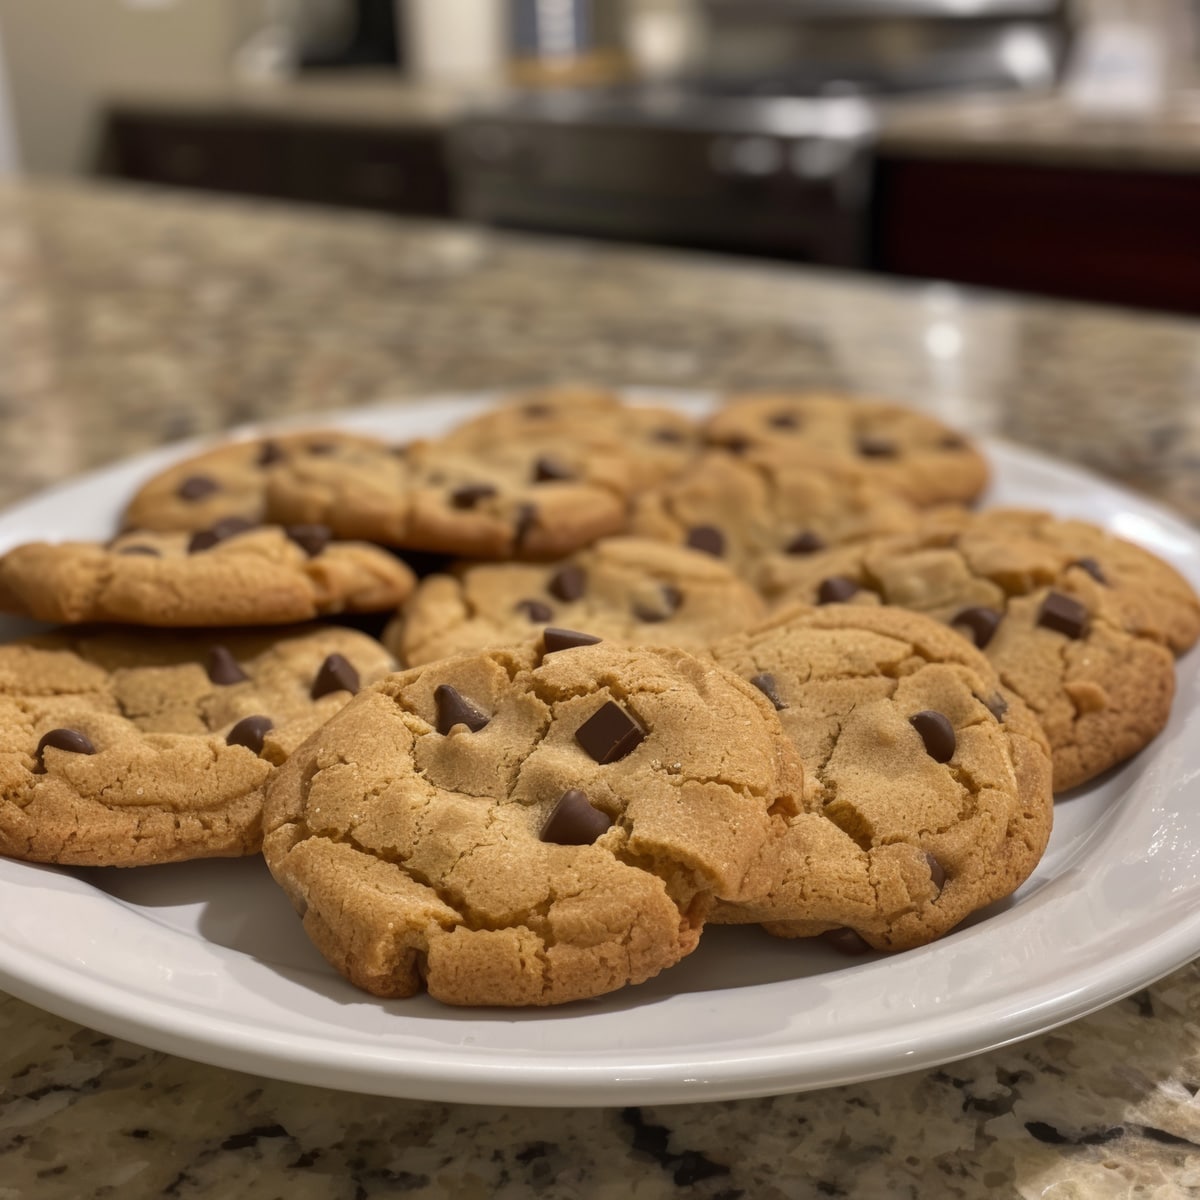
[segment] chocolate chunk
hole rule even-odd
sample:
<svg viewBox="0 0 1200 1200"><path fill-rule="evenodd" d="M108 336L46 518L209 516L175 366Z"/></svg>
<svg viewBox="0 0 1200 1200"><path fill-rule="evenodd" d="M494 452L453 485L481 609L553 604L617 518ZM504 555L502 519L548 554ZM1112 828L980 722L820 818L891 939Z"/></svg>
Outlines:
<svg viewBox="0 0 1200 1200"><path fill-rule="evenodd" d="M576 741L593 760L600 764L608 764L624 758L644 740L646 732L635 719L611 699L578 728L575 735Z"/></svg>
<svg viewBox="0 0 1200 1200"><path fill-rule="evenodd" d="M650 623L656 623L667 619L674 615L682 603L683 597L681 590L671 585L660 585L659 592L662 601L656 606L644 600L634 604L633 611L637 619Z"/></svg>
<svg viewBox="0 0 1200 1200"><path fill-rule="evenodd" d="M539 836L541 841L561 845L591 845L612 826L613 822L606 814L592 806L582 790L573 788L565 791L541 829Z"/></svg>
<svg viewBox="0 0 1200 1200"><path fill-rule="evenodd" d="M337 448L334 443L326 441L317 441L306 444L306 449L309 454L316 456L328 456L334 454Z"/></svg>
<svg viewBox="0 0 1200 1200"><path fill-rule="evenodd" d="M144 544L133 544L120 548L117 553L123 556L138 556L161 557L161 552L155 548Z"/></svg>
<svg viewBox="0 0 1200 1200"><path fill-rule="evenodd" d="M553 612L550 606L539 600L533 599L523 599L514 606L515 611L523 612L531 622L541 624L553 619Z"/></svg>
<svg viewBox="0 0 1200 1200"><path fill-rule="evenodd" d="M497 490L495 486L485 483L464 484L450 493L450 502L455 509L466 510L475 508L481 500L496 496Z"/></svg>
<svg viewBox="0 0 1200 1200"><path fill-rule="evenodd" d="M660 427L652 431L650 435L652 439L658 442L666 444L682 444L685 440L685 436L682 431L668 427Z"/></svg>
<svg viewBox="0 0 1200 1200"><path fill-rule="evenodd" d="M232 516L220 520L209 529L193 533L188 544L188 553L198 553L209 549L221 542L255 527L255 522L242 517Z"/></svg>
<svg viewBox="0 0 1200 1200"><path fill-rule="evenodd" d="M435 689L434 697L437 712L436 721L437 731L443 735L448 734L456 725L463 724L472 732L477 732L489 723L490 717L465 698L452 685L442 684Z"/></svg>
<svg viewBox="0 0 1200 1200"><path fill-rule="evenodd" d="M922 738L926 751L935 762L944 763L950 761L956 751L956 736L953 725L944 714L931 710L924 710L910 717L910 723Z"/></svg>
<svg viewBox="0 0 1200 1200"><path fill-rule="evenodd" d="M536 459L533 476L535 482L568 481L576 478L576 473L568 466L561 461L551 456L543 456Z"/></svg>
<svg viewBox="0 0 1200 1200"><path fill-rule="evenodd" d="M778 694L776 680L772 673L763 672L750 678L750 683L766 696L771 702L777 711L787 708L787 704L781 700Z"/></svg>
<svg viewBox="0 0 1200 1200"><path fill-rule="evenodd" d="M550 406L537 402L524 405L521 412L527 417L537 419L548 417L551 411Z"/></svg>
<svg viewBox="0 0 1200 1200"><path fill-rule="evenodd" d="M744 455L751 445L750 439L741 435L732 435L725 440L724 447L728 452L738 456Z"/></svg>
<svg viewBox="0 0 1200 1200"><path fill-rule="evenodd" d="M827 543L818 535L811 531L806 530L792 538L785 548L785 552L792 555L806 555L818 552L827 548Z"/></svg>
<svg viewBox="0 0 1200 1200"><path fill-rule="evenodd" d="M725 549L725 537L721 530L711 525L702 525L689 528L686 539L686 546L698 550L716 557L721 557Z"/></svg>
<svg viewBox="0 0 1200 1200"><path fill-rule="evenodd" d="M772 414L768 419L769 426L778 429L794 429L799 427L800 421L798 414L788 410L781 410Z"/></svg>
<svg viewBox="0 0 1200 1200"><path fill-rule="evenodd" d="M1050 591L1044 599L1038 613L1037 624L1046 628L1063 634L1072 639L1079 639L1087 629L1088 611L1082 604L1073 598L1057 591Z"/></svg>
<svg viewBox="0 0 1200 1200"><path fill-rule="evenodd" d="M45 733L38 742L36 750L36 772L44 772L44 750L48 747L67 752L91 755L95 753L95 747L87 736L80 731L68 728L56 728Z"/></svg>
<svg viewBox="0 0 1200 1200"><path fill-rule="evenodd" d="M261 715L251 715L240 720L226 733L226 744L231 745L239 745L247 748L257 755L261 753L265 735L274 727L271 718Z"/></svg>
<svg viewBox="0 0 1200 1200"><path fill-rule="evenodd" d="M315 700L327 694L342 690L355 693L359 690L360 682L359 675L351 663L340 653L331 653L323 662L316 675L310 691L311 698Z"/></svg>
<svg viewBox="0 0 1200 1200"><path fill-rule="evenodd" d="M847 601L860 591L859 585L855 581L843 576L833 576L822 581L818 587L817 598L817 603L821 605L832 603L842 603Z"/></svg>
<svg viewBox="0 0 1200 1200"><path fill-rule="evenodd" d="M266 440L261 443L257 457L256 462L259 467L267 467L281 461L285 458L284 452L277 442L270 440Z"/></svg>
<svg viewBox="0 0 1200 1200"><path fill-rule="evenodd" d="M845 955L855 957L871 953L874 949L855 931L846 927L827 931L820 935L821 940L833 949Z"/></svg>
<svg viewBox="0 0 1200 1200"><path fill-rule="evenodd" d="M575 565L566 565L555 573L546 586L551 595L565 602L572 602L578 600L586 593L587 577L585 570Z"/></svg>
<svg viewBox="0 0 1200 1200"><path fill-rule="evenodd" d="M195 502L215 493L220 490L220 485L210 477L202 475L196 475L185 478L177 488L176 493L179 498L191 502Z"/></svg>
<svg viewBox="0 0 1200 1200"><path fill-rule="evenodd" d="M943 890L947 877L945 870L935 856L926 851L925 857L928 864L932 883L939 893Z"/></svg>
<svg viewBox="0 0 1200 1200"><path fill-rule="evenodd" d="M300 524L285 527L286 536L303 550L309 558L315 557L321 553L332 539L332 532L328 526L321 524Z"/></svg>
<svg viewBox="0 0 1200 1200"><path fill-rule="evenodd" d="M1085 557L1074 561L1068 565L1082 569L1101 585L1108 586L1108 581L1098 561L1091 557Z"/></svg>
<svg viewBox="0 0 1200 1200"><path fill-rule="evenodd" d="M960 610L950 621L952 626L965 626L965 632L979 649L984 649L992 639L1004 615L997 610L983 606L974 606Z"/></svg>
<svg viewBox="0 0 1200 1200"><path fill-rule="evenodd" d="M520 548L523 544L537 522L537 511L536 506L529 504L522 504L517 506L514 515L514 547Z"/></svg>
<svg viewBox="0 0 1200 1200"><path fill-rule="evenodd" d="M249 678L240 666L228 648L218 643L209 648L206 665L206 672L211 682L220 686L226 686L245 681Z"/></svg>
<svg viewBox="0 0 1200 1200"><path fill-rule="evenodd" d="M544 630L543 637L544 654L600 643L602 638L582 632L555 627L548 627Z"/></svg>
<svg viewBox="0 0 1200 1200"><path fill-rule="evenodd" d="M988 709L997 720L1002 722L1008 710L1008 703L998 691L989 698L981 701Z"/></svg>
<svg viewBox="0 0 1200 1200"><path fill-rule="evenodd" d="M865 457L880 458L888 458L895 457L898 453L898 446L891 440L871 435L861 435L857 441L857 449L859 454Z"/></svg>

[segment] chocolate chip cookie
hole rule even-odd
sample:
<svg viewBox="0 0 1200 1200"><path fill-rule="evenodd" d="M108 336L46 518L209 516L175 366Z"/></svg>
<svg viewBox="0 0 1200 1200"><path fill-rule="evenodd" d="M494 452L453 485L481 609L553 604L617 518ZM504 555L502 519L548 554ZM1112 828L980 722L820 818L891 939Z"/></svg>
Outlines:
<svg viewBox="0 0 1200 1200"><path fill-rule="evenodd" d="M848 929L876 949L899 950L923 944L946 933L972 912L1010 894L1031 872L1045 849L1052 822L1051 767L1046 739L1031 711L1003 686L986 659L971 645L931 618L899 610L838 605L788 610L751 631L716 644L716 660L756 686L772 702L806 769L804 808L764 853L762 872L769 881L760 897L721 908L713 919L729 922L764 922L772 933L795 937Z"/></svg>
<svg viewBox="0 0 1200 1200"><path fill-rule="evenodd" d="M1147 551L1085 522L1025 510L995 510L977 514L942 512L931 516L917 533L830 550L799 561L776 558L764 570L764 586L774 600L893 605L926 613L954 626L984 651L1007 686L1025 700L1041 720L1053 749L1055 790L1060 791L1082 783L1137 752L1158 734L1168 719L1175 681L1173 656L1191 647L1200 631L1200 605L1190 585L1169 566Z"/></svg>
<svg viewBox="0 0 1200 1200"><path fill-rule="evenodd" d="M394 664L376 641L349 629L315 628L258 634L220 630L204 636L139 631L126 634L47 634L0 646L0 854L32 861L89 866L130 866L256 853L260 842L263 789L278 765L362 685L375 681Z"/></svg>
<svg viewBox="0 0 1200 1200"><path fill-rule="evenodd" d="M410 996L424 984L433 997L452 1004L547 1005L593 996L650 978L694 949L713 896L741 898L764 843L795 809L802 784L800 767L769 702L752 685L678 649L631 649L548 634L545 644L454 657L391 676L357 697L286 763L268 792L263 849L270 869L304 919L304 927L321 953L359 987L380 996Z"/></svg>
<svg viewBox="0 0 1200 1200"><path fill-rule="evenodd" d="M433 575L424 579L384 635L384 642L405 664L413 666L453 654L532 639L544 625L584 629L609 641L702 649L718 637L750 625L765 615L765 605L756 592L718 561L706 554L645 539L608 538L566 559L549 564L463 564L451 575Z"/></svg>
<svg viewBox="0 0 1200 1200"><path fill-rule="evenodd" d="M191 534L138 531L121 536L109 543L30 543L0 556L0 609L58 623L111 622L170 627L285 624L336 613L385 612L406 599L416 582L410 569L387 551L366 543L332 542L326 526L246 527L239 518L227 518L213 528Z"/></svg>
<svg viewBox="0 0 1200 1200"><path fill-rule="evenodd" d="M918 505L971 501L981 493L989 478L986 460L967 438L926 414L881 401L820 393L733 396L709 421L705 432L710 442L737 453L754 446L774 446L793 455L798 463L826 464L837 461L855 462L882 484Z"/></svg>

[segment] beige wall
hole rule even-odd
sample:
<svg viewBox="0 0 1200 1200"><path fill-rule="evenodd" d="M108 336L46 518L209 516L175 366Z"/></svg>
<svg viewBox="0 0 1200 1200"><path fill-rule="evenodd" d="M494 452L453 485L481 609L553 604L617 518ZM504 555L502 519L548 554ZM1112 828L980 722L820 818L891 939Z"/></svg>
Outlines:
<svg viewBox="0 0 1200 1200"><path fill-rule="evenodd" d="M217 83L225 77L235 33L232 0L0 0L0 26L21 161L25 169L43 173L85 172L91 166L100 111L105 97L122 89L174 88Z"/></svg>

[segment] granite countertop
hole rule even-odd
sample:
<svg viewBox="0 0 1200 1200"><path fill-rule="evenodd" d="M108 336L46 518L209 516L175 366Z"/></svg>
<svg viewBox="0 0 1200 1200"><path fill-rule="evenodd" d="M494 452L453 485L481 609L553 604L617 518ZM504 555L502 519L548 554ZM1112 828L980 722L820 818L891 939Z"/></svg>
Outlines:
<svg viewBox="0 0 1200 1200"><path fill-rule="evenodd" d="M922 404L968 430L998 434L1090 466L1200 519L1200 326L1193 322L711 259L500 236L458 228L85 186L8 186L0 189L0 419L5 457L0 503L151 445L249 420L449 391L567 379L680 387L836 387L885 393ZM0 998L0 1199L43 1200L80 1196L499 1197L788 1197L1175 1197L1200 1193L1200 967L1194 962L1130 998L1052 1032L942 1068L813 1094L720 1103L596 1110L488 1108L348 1095L206 1067L110 1038L9 998Z"/></svg>

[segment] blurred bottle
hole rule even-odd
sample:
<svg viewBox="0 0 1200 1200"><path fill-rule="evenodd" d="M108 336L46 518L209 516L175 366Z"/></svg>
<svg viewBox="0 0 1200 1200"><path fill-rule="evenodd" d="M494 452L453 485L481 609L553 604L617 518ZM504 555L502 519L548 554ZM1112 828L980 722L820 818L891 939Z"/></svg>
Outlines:
<svg viewBox="0 0 1200 1200"><path fill-rule="evenodd" d="M509 76L514 83L527 86L599 86L620 82L631 75L632 64L625 42L625 7L621 0L509 0Z"/></svg>
<svg viewBox="0 0 1200 1200"><path fill-rule="evenodd" d="M501 81L504 73L506 38L505 10L503 0L398 0L404 31L409 72L420 82L456 85L488 84Z"/></svg>

